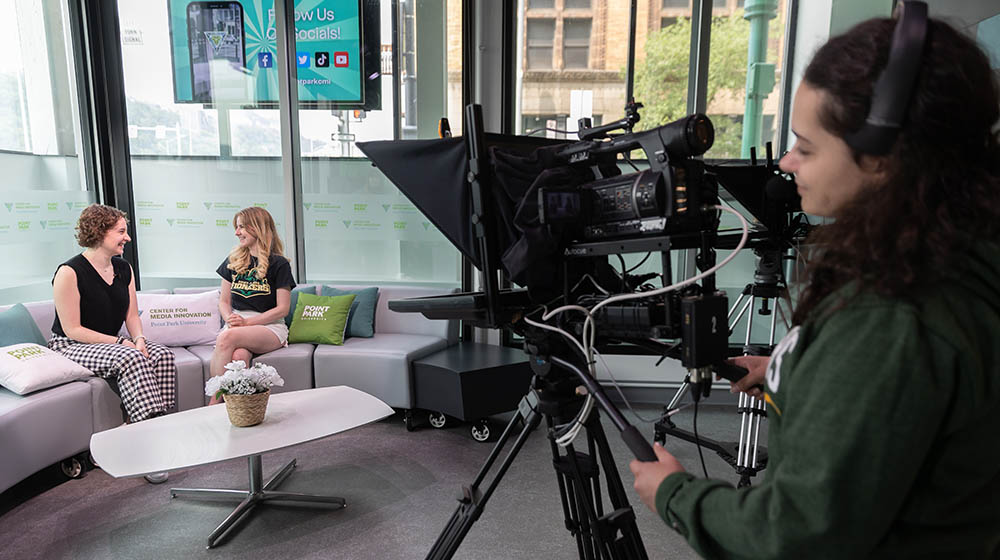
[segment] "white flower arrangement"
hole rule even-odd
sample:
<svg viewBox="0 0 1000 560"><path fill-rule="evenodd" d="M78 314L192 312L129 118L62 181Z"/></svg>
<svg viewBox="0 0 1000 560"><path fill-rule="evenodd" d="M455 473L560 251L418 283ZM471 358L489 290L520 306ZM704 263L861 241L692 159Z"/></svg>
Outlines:
<svg viewBox="0 0 1000 560"><path fill-rule="evenodd" d="M261 363L257 363L247 369L245 361L239 360L228 363L225 367L226 371L223 375L211 377L205 384L205 394L220 400L224 394L249 395L265 392L272 386L283 386L284 382L274 367Z"/></svg>

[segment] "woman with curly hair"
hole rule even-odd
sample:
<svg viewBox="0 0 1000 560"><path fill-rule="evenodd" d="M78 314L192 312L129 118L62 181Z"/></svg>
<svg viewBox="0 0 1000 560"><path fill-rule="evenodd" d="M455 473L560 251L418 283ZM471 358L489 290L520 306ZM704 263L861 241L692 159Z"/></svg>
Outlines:
<svg viewBox="0 0 1000 560"><path fill-rule="evenodd" d="M216 271L222 277L219 308L226 325L217 338L210 366L211 376L221 375L230 361L241 360L249 364L253 355L269 352L287 345L288 329L283 321L289 309L291 291L295 286L288 259L283 256L283 245L278 235L273 218L267 210L259 207L248 207L235 214L233 224L238 243ZM213 396L210 405L218 402Z"/></svg>
<svg viewBox="0 0 1000 560"><path fill-rule="evenodd" d="M793 317L794 326L769 357L746 357L733 360L751 372L734 387L745 392L762 383L769 416L768 462L762 482L740 490L718 480L696 479L668 452L657 445L658 462L631 464L639 497L706 557L771 558L904 558L927 557L997 558L1000 549L1000 366L1000 153L996 129L1000 112L998 88L987 57L971 39L939 20L928 20L919 68L900 131L885 156L851 148L870 111L876 79L887 65L896 20L880 19L864 22L830 41L816 53L795 96L792 123L796 145L781 161L783 171L794 174L805 212L834 219L812 233L805 285Z"/></svg>
<svg viewBox="0 0 1000 560"><path fill-rule="evenodd" d="M175 406L176 367L174 354L166 347L146 339L143 334L136 301L135 282L130 264L121 257L125 244L130 241L125 214L118 209L93 203L81 212L77 226L77 241L84 251L58 266L52 281L56 314L49 347L89 369L96 375L105 378L116 378L123 406L129 421L134 422L163 414ZM123 323L130 336L120 335Z"/></svg>

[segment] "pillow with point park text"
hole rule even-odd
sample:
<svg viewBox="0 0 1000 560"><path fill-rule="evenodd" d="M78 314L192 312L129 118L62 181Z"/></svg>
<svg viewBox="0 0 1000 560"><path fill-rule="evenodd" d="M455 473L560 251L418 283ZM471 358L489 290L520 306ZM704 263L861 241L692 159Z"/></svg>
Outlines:
<svg viewBox="0 0 1000 560"><path fill-rule="evenodd" d="M319 296L306 293L300 293L297 300L295 312L289 331L288 343L310 343L334 345L342 345L349 312L355 297L354 295L334 296Z"/></svg>

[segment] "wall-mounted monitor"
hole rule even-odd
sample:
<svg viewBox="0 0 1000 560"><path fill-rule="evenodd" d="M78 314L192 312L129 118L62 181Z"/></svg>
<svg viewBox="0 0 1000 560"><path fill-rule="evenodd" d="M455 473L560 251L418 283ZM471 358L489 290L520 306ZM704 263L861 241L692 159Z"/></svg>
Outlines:
<svg viewBox="0 0 1000 560"><path fill-rule="evenodd" d="M207 0L168 0L175 102L262 108L277 107L279 86L274 0L211 1ZM300 105L313 108L377 110L381 108L381 50L378 0L297 0L295 8L296 46L295 57Z"/></svg>

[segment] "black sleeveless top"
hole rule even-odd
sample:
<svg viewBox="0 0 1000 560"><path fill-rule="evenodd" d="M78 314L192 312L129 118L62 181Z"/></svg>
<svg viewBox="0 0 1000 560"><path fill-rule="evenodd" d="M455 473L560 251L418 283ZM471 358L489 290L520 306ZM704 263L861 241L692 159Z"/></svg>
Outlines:
<svg viewBox="0 0 1000 560"><path fill-rule="evenodd" d="M60 265L70 267L75 271L80 299L80 322L83 327L111 336L117 336L125 320L129 305L129 287L131 280L131 268L127 261L120 257L111 258L114 272L114 279L111 285L107 284L97 271L81 253ZM57 311L52 328L53 333L60 336L66 336L61 326Z"/></svg>

